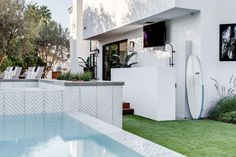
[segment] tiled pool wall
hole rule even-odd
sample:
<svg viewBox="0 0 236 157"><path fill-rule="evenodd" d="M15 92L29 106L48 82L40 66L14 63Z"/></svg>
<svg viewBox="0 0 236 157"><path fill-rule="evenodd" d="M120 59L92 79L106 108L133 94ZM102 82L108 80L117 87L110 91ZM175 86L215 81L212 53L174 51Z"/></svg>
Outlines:
<svg viewBox="0 0 236 157"><path fill-rule="evenodd" d="M53 113L51 114L46 114L28 115L4 116L0 116L0 142L5 141L25 140L36 139L45 139L54 137L56 134L64 138L62 139L70 139L74 137L84 138L89 136L93 136L99 134L95 130L87 129L89 127L85 126L81 127L81 123L71 118L65 114L61 113Z"/></svg>
<svg viewBox="0 0 236 157"><path fill-rule="evenodd" d="M6 81L0 81L0 115L15 115L28 114L51 113L55 113L66 112L64 113L82 112L118 127L122 127L122 83L100 82L85 82L87 83L79 82L65 82L59 81L37 80L33 80L17 81L12 80Z"/></svg>

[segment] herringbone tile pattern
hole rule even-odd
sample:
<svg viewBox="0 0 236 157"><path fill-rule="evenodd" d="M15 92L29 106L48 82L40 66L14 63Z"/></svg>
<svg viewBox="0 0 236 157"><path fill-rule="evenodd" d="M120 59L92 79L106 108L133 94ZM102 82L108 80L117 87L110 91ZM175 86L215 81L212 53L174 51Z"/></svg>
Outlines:
<svg viewBox="0 0 236 157"><path fill-rule="evenodd" d="M114 125L118 127L122 127L122 87L118 86L87 86L75 87L57 88L58 86L52 89L46 89L45 85L41 85L45 87L45 88L8 89L0 90L0 115L16 115L29 114L52 113L60 113L64 112L68 113L73 112L82 112L90 115L106 122Z"/></svg>
<svg viewBox="0 0 236 157"><path fill-rule="evenodd" d="M43 113L44 111L44 92L42 91L26 91L25 94L25 114L30 114Z"/></svg>
<svg viewBox="0 0 236 157"><path fill-rule="evenodd" d="M5 96L4 100L5 104L5 111L4 111L6 115L18 115L23 114L25 113L24 104L24 91L19 91L11 90L7 90L9 91L5 91Z"/></svg>
<svg viewBox="0 0 236 157"><path fill-rule="evenodd" d="M4 111L4 98L3 100L4 96L4 94L3 96L4 92L0 91L0 115L3 115Z"/></svg>
<svg viewBox="0 0 236 157"><path fill-rule="evenodd" d="M45 99L44 106L45 104L45 112L48 113L56 113L63 112L63 91L59 90L46 90L44 95Z"/></svg>
<svg viewBox="0 0 236 157"><path fill-rule="evenodd" d="M85 113L89 114L89 115L97 118L97 87L80 87L81 95L80 94L81 98L81 111Z"/></svg>
<svg viewBox="0 0 236 157"><path fill-rule="evenodd" d="M123 94L122 89L124 89L120 86L113 86L112 89L112 119L113 125L121 128L122 126L122 103L123 97L122 92Z"/></svg>
<svg viewBox="0 0 236 157"><path fill-rule="evenodd" d="M81 104L80 101L80 88L74 87L70 87L66 88L63 92L63 111L66 112L76 112L80 111Z"/></svg>
<svg viewBox="0 0 236 157"><path fill-rule="evenodd" d="M97 99L98 97L97 102L97 110L98 116L97 118L106 122L112 124L112 86L108 86L106 87L97 87L97 96L98 94Z"/></svg>

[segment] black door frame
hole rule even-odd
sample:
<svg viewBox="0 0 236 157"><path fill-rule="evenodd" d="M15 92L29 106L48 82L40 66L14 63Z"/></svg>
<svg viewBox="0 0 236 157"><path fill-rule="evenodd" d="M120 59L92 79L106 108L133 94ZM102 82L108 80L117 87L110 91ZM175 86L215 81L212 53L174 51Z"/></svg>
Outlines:
<svg viewBox="0 0 236 157"><path fill-rule="evenodd" d="M118 45L118 55L120 55L120 45L118 44L125 42L128 44L127 41L128 43L128 39L123 39L125 40L122 40L106 44L102 46L102 56L103 54L102 61L102 79L105 80L105 63L104 65L105 61L105 47L113 45ZM111 79L111 73L109 73L110 77Z"/></svg>

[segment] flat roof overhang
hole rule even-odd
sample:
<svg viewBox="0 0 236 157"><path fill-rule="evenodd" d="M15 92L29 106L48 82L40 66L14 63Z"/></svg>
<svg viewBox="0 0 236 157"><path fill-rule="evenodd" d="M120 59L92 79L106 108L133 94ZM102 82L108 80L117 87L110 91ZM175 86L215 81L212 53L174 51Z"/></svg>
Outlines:
<svg viewBox="0 0 236 157"><path fill-rule="evenodd" d="M165 21L189 15L192 15L197 13L201 11L199 10L194 9L178 8L176 7L162 12L152 16L145 18L141 20L130 23L126 25L116 28L113 29L100 34L95 35L87 38L83 38L86 40L100 40L104 38L126 33L136 29L141 28L146 25L147 25L147 22L152 22L156 23L158 22Z"/></svg>

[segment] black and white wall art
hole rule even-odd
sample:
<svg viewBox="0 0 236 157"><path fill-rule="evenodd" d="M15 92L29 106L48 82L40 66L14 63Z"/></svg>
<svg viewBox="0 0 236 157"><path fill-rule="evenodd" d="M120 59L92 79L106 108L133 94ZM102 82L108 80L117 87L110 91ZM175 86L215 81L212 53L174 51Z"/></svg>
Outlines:
<svg viewBox="0 0 236 157"><path fill-rule="evenodd" d="M220 61L236 61L236 24L221 24L220 27Z"/></svg>

